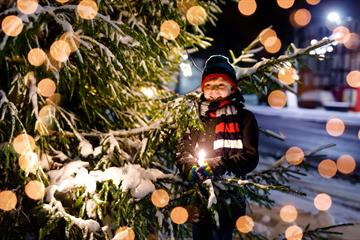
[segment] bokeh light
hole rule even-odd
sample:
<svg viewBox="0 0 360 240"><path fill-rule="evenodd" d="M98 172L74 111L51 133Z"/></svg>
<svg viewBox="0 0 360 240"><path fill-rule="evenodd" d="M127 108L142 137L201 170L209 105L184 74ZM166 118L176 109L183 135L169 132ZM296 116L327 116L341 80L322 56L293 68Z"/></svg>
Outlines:
<svg viewBox="0 0 360 240"><path fill-rule="evenodd" d="M180 11L186 14L188 10L192 7L197 5L197 0L177 0L177 6Z"/></svg>
<svg viewBox="0 0 360 240"><path fill-rule="evenodd" d="M336 137L340 136L344 133L345 129L345 125L343 121L341 119L337 118L332 118L328 120L326 124L326 130L329 135Z"/></svg>
<svg viewBox="0 0 360 240"><path fill-rule="evenodd" d="M320 162L318 166L318 171L321 176L325 178L331 178L336 175L337 170L337 166L335 162L329 159L325 159Z"/></svg>
<svg viewBox="0 0 360 240"><path fill-rule="evenodd" d="M37 9L39 4L38 5L38 0L17 0L17 7L19 10L20 11L25 14L33 14L36 10Z"/></svg>
<svg viewBox="0 0 360 240"><path fill-rule="evenodd" d="M35 173L38 167L38 157L36 153L32 152L27 152L19 157L19 165L22 170L26 172Z"/></svg>
<svg viewBox="0 0 360 240"><path fill-rule="evenodd" d="M92 20L97 15L98 11L98 7L95 1L91 0L83 0L78 4L77 8L77 12L81 18L85 19L86 20Z"/></svg>
<svg viewBox="0 0 360 240"><path fill-rule="evenodd" d="M27 56L27 58L30 64L34 66L40 66L45 62L47 57L45 52L40 48L35 48L30 50Z"/></svg>
<svg viewBox="0 0 360 240"><path fill-rule="evenodd" d="M280 69L278 73L278 79L283 83L287 85L289 85L295 82L299 78L297 72L297 70L291 67L284 67Z"/></svg>
<svg viewBox="0 0 360 240"><path fill-rule="evenodd" d="M306 0L307 3L311 5L315 5L319 4L321 0Z"/></svg>
<svg viewBox="0 0 360 240"><path fill-rule="evenodd" d="M12 145L13 145L15 151L21 155L25 154L27 152L32 151L34 150L36 146L33 137L27 134L19 134L13 141Z"/></svg>
<svg viewBox="0 0 360 240"><path fill-rule="evenodd" d="M279 90L275 90L271 92L268 97L268 103L272 108L276 109L280 109L284 107L286 103L286 95L283 91Z"/></svg>
<svg viewBox="0 0 360 240"><path fill-rule="evenodd" d="M288 222L289 223L293 222L297 219L298 213L296 208L292 205L284 205L280 210L280 217L284 222Z"/></svg>
<svg viewBox="0 0 360 240"><path fill-rule="evenodd" d="M241 14L246 15L244 16L249 16L256 12L257 6L257 4L255 0L239 0L238 4L238 8Z"/></svg>
<svg viewBox="0 0 360 240"><path fill-rule="evenodd" d="M259 35L259 39L262 44L265 45L266 40L271 37L277 37L277 36L276 32L272 29L271 28L267 28L263 30L262 31Z"/></svg>
<svg viewBox="0 0 360 240"><path fill-rule="evenodd" d="M193 6L187 11L186 16L186 17L190 24L194 25L195 26L201 25L205 23L207 18L207 13L205 9L203 7L199 6Z"/></svg>
<svg viewBox="0 0 360 240"><path fill-rule="evenodd" d="M282 45L281 41L278 37L274 36L270 36L272 37L267 38L264 44L265 50L270 53L276 53L280 50Z"/></svg>
<svg viewBox="0 0 360 240"><path fill-rule="evenodd" d="M5 17L2 22L1 24L2 30L6 35L14 37L20 34L23 28L23 24L22 20L18 17L14 15L10 15L6 17Z"/></svg>
<svg viewBox="0 0 360 240"><path fill-rule="evenodd" d="M318 210L322 211L326 211L330 208L332 204L332 200L330 196L328 194L324 193L319 193L314 199L314 205Z"/></svg>
<svg viewBox="0 0 360 240"><path fill-rule="evenodd" d="M68 2L70 0L57 0L55 1L63 4Z"/></svg>
<svg viewBox="0 0 360 240"><path fill-rule="evenodd" d="M293 165L298 165L303 162L304 158L304 153L302 149L296 146L292 146L294 147L290 147L286 152L285 157L288 162Z"/></svg>
<svg viewBox="0 0 360 240"><path fill-rule="evenodd" d="M354 33L350 33L347 38L346 41L345 43L344 41L344 46L348 49L354 50L358 49L358 48L360 44L360 39L358 34Z"/></svg>
<svg viewBox="0 0 360 240"><path fill-rule="evenodd" d="M70 51L73 52L77 51L79 49L80 45L80 39L78 35L74 32L66 32L61 35L60 40L63 40L67 42L70 47Z"/></svg>
<svg viewBox="0 0 360 240"><path fill-rule="evenodd" d="M239 217L236 222L236 227L239 232L244 233L248 233L252 231L254 227L254 223L253 219L249 216L246 215Z"/></svg>
<svg viewBox="0 0 360 240"><path fill-rule="evenodd" d="M0 209L4 211L10 211L14 209L15 209L17 203L17 199L16 194L11 191L7 190L0 192Z"/></svg>
<svg viewBox="0 0 360 240"><path fill-rule="evenodd" d="M164 190L162 189L158 189L154 191L151 196L151 201L154 205L155 206L159 208L162 208L168 205L170 199L168 193Z"/></svg>
<svg viewBox="0 0 360 240"><path fill-rule="evenodd" d="M301 240L303 236L303 231L300 227L296 225L291 225L293 226L289 226L285 231L285 236L287 240Z"/></svg>
<svg viewBox="0 0 360 240"><path fill-rule="evenodd" d="M171 40L175 40L178 36L180 33L180 28L178 24L173 20L167 20L163 22L160 28L160 35L166 39Z"/></svg>
<svg viewBox="0 0 360 240"><path fill-rule="evenodd" d="M295 1L296 0L277 0L277 2L278 6L282 8L287 9L293 6L293 5Z"/></svg>
<svg viewBox="0 0 360 240"><path fill-rule="evenodd" d="M45 97L49 97L53 95L55 93L56 89L56 85L54 81L49 78L44 78L46 79L42 79L38 84L38 90L39 94Z"/></svg>
<svg viewBox="0 0 360 240"><path fill-rule="evenodd" d="M290 21L294 27L299 27L297 28L303 27L309 24L311 20L311 12L304 8L297 10L290 15Z"/></svg>
<svg viewBox="0 0 360 240"><path fill-rule="evenodd" d="M347 84L351 87L356 88L360 87L360 71L355 70L350 72L349 72L346 77Z"/></svg>
<svg viewBox="0 0 360 240"><path fill-rule="evenodd" d="M119 227L116 231L116 233L114 239L129 240L134 240L135 238L135 233L133 229L129 227L125 226L121 227ZM120 235L121 235L121 239L120 237L116 237Z"/></svg>
<svg viewBox="0 0 360 240"><path fill-rule="evenodd" d="M334 29L333 29L332 33L332 37L337 41L340 43L344 43L348 41L350 37L350 31L347 27L343 26L339 26Z"/></svg>
<svg viewBox="0 0 360 240"><path fill-rule="evenodd" d="M187 220L189 216L187 210L183 207L176 207L171 211L170 216L172 221L177 224L184 224Z"/></svg>
<svg viewBox="0 0 360 240"><path fill-rule="evenodd" d="M35 180L31 180L33 181L28 182L25 187L25 192L28 197L34 200L39 200L43 198L45 194L45 187L43 183L39 181Z"/></svg>
<svg viewBox="0 0 360 240"><path fill-rule="evenodd" d="M344 154L346 155L341 155L337 160L337 167L338 171L344 174L350 174L354 172L356 167L356 162L354 158L350 155L348 155Z"/></svg>
<svg viewBox="0 0 360 240"><path fill-rule="evenodd" d="M47 98L46 100L48 104L52 104L51 103L56 105L60 105L61 103L61 98L62 100L61 94L57 93L54 93L54 94Z"/></svg>
<svg viewBox="0 0 360 240"><path fill-rule="evenodd" d="M56 40L50 47L50 54L52 58L59 62L63 62L67 61L71 53L71 48L67 42L63 40Z"/></svg>

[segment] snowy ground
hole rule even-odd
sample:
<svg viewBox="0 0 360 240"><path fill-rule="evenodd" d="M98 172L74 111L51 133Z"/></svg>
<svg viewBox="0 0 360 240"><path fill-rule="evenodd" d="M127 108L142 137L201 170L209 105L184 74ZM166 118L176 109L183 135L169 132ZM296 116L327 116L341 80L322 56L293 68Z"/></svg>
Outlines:
<svg viewBox="0 0 360 240"><path fill-rule="evenodd" d="M279 214L281 206L291 204L297 208L299 214L295 223L303 228L309 223L312 228L323 227L334 224L347 223L352 223L356 224L355 226L339 228L336 228L336 231L343 232L344 235L332 239L356 240L360 239L360 183L354 184L342 179L326 179L320 176L315 170L308 171L308 176L302 177L298 180L291 180L290 184L296 189L306 193L307 197L300 197L275 191L272 194L272 199L276 200L277 206L270 210L256 206L251 207L253 212L249 214L253 217L256 222L255 227L258 232L262 232L268 239L272 239L280 233L284 233L287 227L293 224L286 223L281 220ZM325 212L318 211L313 204L313 199L319 193L326 193L331 196L332 200L331 208ZM268 164L273 162L273 159L262 157L260 165L258 169L265 168Z"/></svg>

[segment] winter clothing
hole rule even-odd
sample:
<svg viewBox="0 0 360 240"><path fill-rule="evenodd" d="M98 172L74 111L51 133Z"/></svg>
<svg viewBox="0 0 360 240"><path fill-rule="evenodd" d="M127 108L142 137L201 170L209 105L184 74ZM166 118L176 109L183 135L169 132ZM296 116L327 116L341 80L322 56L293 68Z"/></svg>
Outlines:
<svg viewBox="0 0 360 240"><path fill-rule="evenodd" d="M221 77L230 84L236 89L237 88L236 79L236 73L234 69L227 58L221 55L213 55L206 61L204 70L202 76L201 89L203 89L205 84L208 80Z"/></svg>

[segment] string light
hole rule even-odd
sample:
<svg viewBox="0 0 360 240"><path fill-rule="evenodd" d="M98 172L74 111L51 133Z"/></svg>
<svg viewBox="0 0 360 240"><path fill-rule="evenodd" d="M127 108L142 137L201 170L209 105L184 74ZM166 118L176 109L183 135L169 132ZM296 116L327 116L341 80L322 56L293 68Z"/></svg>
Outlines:
<svg viewBox="0 0 360 240"><path fill-rule="evenodd" d="M343 26L339 26L334 29L333 28L332 34L332 38L333 38L338 42L343 44L349 40L350 36L350 31L347 27Z"/></svg>
<svg viewBox="0 0 360 240"><path fill-rule="evenodd" d="M311 5L315 5L319 4L321 0L306 0L307 3Z"/></svg>
<svg viewBox="0 0 360 240"><path fill-rule="evenodd" d="M268 97L268 103L272 108L276 109L280 109L284 107L286 103L286 96L284 92L280 90L275 90L271 92Z"/></svg>
<svg viewBox="0 0 360 240"><path fill-rule="evenodd" d="M284 9L288 9L288 8L292 7L295 1L296 0L277 0L277 4L280 5L278 6Z"/></svg>
<svg viewBox="0 0 360 240"><path fill-rule="evenodd" d="M292 147L290 147L286 152L285 157L288 162L293 165L298 165L303 162L304 158L304 153L302 149L298 147L294 146Z"/></svg>
<svg viewBox="0 0 360 240"><path fill-rule="evenodd" d="M254 227L254 223L253 219L249 216L246 215L239 217L236 222L236 227L239 232L244 233L248 233L252 231Z"/></svg>
<svg viewBox="0 0 360 240"><path fill-rule="evenodd" d="M280 210L280 216L283 221L286 222L290 223L295 221L297 219L298 213L296 208L292 205L284 205Z"/></svg>
<svg viewBox="0 0 360 240"><path fill-rule="evenodd" d="M187 220L189 215L186 209L182 207L176 207L171 211L170 216L172 221L177 224L184 224Z"/></svg>
<svg viewBox="0 0 360 240"><path fill-rule="evenodd" d="M264 44L265 48L266 51L270 53L276 53L281 49L282 43L281 45L281 41L278 37L274 36L270 36L272 37L267 38Z"/></svg>
<svg viewBox="0 0 360 240"><path fill-rule="evenodd" d="M50 47L50 54L55 60L59 62L63 62L67 61L69 57L71 52L71 48L67 42L63 40L56 40Z"/></svg>
<svg viewBox="0 0 360 240"><path fill-rule="evenodd" d="M325 178L331 178L336 175L337 170L337 166L335 162L329 159L325 159L320 162L318 166L318 171L321 176Z"/></svg>
<svg viewBox="0 0 360 240"><path fill-rule="evenodd" d="M27 58L30 64L34 66L40 66L45 62L47 57L45 52L40 48L35 48L30 50L27 56Z"/></svg>
<svg viewBox="0 0 360 240"><path fill-rule="evenodd" d="M277 35L275 31L270 28L269 28L262 30L262 31L259 35L259 39L262 44L265 45L266 40L271 37L277 37Z"/></svg>
<svg viewBox="0 0 360 240"><path fill-rule="evenodd" d="M192 7L197 5L197 4L196 0L177 0L177 6L181 12L186 13L187 13L188 10Z"/></svg>
<svg viewBox="0 0 360 240"><path fill-rule="evenodd" d="M56 89L56 85L54 81L49 78L44 78L46 79L43 79L39 82L37 87L38 89L39 94L40 94L45 97L49 97L53 95L55 93Z"/></svg>
<svg viewBox="0 0 360 240"><path fill-rule="evenodd" d="M294 27L304 27L310 23L312 17L310 11L304 8L303 8L295 11L290 17L292 19L291 22L292 24L293 22Z"/></svg>
<svg viewBox="0 0 360 240"><path fill-rule="evenodd" d="M180 28L178 24L173 20L167 20L163 22L160 28L160 35L166 39L171 40L175 40L178 36L180 33Z"/></svg>
<svg viewBox="0 0 360 240"><path fill-rule="evenodd" d="M21 32L23 28L23 24L22 20L18 17L14 15L9 15L3 19L1 26L2 27L2 31L7 35L13 37L18 36Z"/></svg>
<svg viewBox="0 0 360 240"><path fill-rule="evenodd" d="M33 181L28 182L25 187L25 192L28 197L34 200L38 200L43 199L43 198L45 194L45 187L43 183L39 181L35 180L31 180Z"/></svg>
<svg viewBox="0 0 360 240"><path fill-rule="evenodd" d="M125 226L118 228L115 235L113 239L116 240L134 240L135 238L135 233L133 229L129 227Z"/></svg>
<svg viewBox="0 0 360 240"><path fill-rule="evenodd" d="M34 150L36 146L33 137L27 134L20 134L14 139L12 144L14 149L18 154L22 155L26 153Z"/></svg>
<svg viewBox="0 0 360 240"><path fill-rule="evenodd" d="M360 87L360 71L359 71L355 70L357 71L352 71L347 74L346 78L347 84L351 87L356 88Z"/></svg>
<svg viewBox="0 0 360 240"><path fill-rule="evenodd" d="M27 173L30 173L28 172L35 174L38 167L38 157L36 153L32 152L28 152L20 156L19 161L19 165L21 169Z"/></svg>
<svg viewBox="0 0 360 240"><path fill-rule="evenodd" d="M283 83L287 85L289 85L295 82L295 80L298 80L299 78L298 74L297 73L296 69L295 69L291 67L284 67L280 69L278 73L278 79Z"/></svg>
<svg viewBox="0 0 360 240"><path fill-rule="evenodd" d="M319 193L314 199L314 204L317 209L321 211L326 211L330 208L332 204L332 200L330 196L328 194L324 193Z"/></svg>
<svg viewBox="0 0 360 240"><path fill-rule="evenodd" d="M80 39L78 35L74 32L66 32L61 35L60 40L63 40L67 42L70 47L70 52L74 52L78 50L80 46Z"/></svg>
<svg viewBox="0 0 360 240"><path fill-rule="evenodd" d="M335 137L339 137L340 136L344 133L345 129L345 125L343 121L341 119L337 118L332 118L328 120L326 124L326 130L328 134Z"/></svg>
<svg viewBox="0 0 360 240"><path fill-rule="evenodd" d="M186 17L190 24L194 25L195 26L201 25L205 23L207 18L207 13L203 7L199 6L193 6L187 11L186 16Z"/></svg>
<svg viewBox="0 0 360 240"><path fill-rule="evenodd" d="M17 7L19 10L20 11L25 14L33 14L36 10L37 9L39 4L38 5L38 0L17 0Z"/></svg>
<svg viewBox="0 0 360 240"><path fill-rule="evenodd" d="M168 205L170 199L168 194L165 190L161 189L158 189L154 191L151 196L151 201L154 205L155 206L159 208L162 208Z"/></svg>
<svg viewBox="0 0 360 240"><path fill-rule="evenodd" d="M348 36L348 38L346 42L344 42L344 46L348 49L355 50L359 47L360 43L359 35L355 33L350 33Z"/></svg>
<svg viewBox="0 0 360 240"><path fill-rule="evenodd" d="M86 20L92 20L97 15L98 11L98 7L95 1L91 0L83 0L78 4L77 8L77 12L81 18L85 19Z"/></svg>
<svg viewBox="0 0 360 240"><path fill-rule="evenodd" d="M295 225L288 227L285 232L285 236L287 240L301 240L303 236L303 231L299 226Z"/></svg>
<svg viewBox="0 0 360 240"><path fill-rule="evenodd" d="M339 157L336 163L337 163L337 167L338 171L344 174L350 174L354 172L356 168L356 162L354 158L352 156L348 155L343 155Z"/></svg>
<svg viewBox="0 0 360 240"><path fill-rule="evenodd" d="M17 203L17 199L16 194L11 191L7 190L0 192L0 209L4 211L10 211L14 209L15 209Z"/></svg>
<svg viewBox="0 0 360 240"><path fill-rule="evenodd" d="M246 15L244 16L249 16L256 12L256 8L257 10L257 5L255 0L239 0L238 7L239 10L241 14Z"/></svg>

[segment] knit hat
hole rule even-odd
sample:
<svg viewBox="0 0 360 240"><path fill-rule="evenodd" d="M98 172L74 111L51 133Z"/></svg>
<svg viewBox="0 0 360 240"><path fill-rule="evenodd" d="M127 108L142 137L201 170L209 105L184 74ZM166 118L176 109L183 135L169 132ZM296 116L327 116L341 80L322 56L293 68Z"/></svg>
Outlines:
<svg viewBox="0 0 360 240"><path fill-rule="evenodd" d="M220 55L214 55L210 57L209 57L205 64L205 67L202 76L201 89L203 89L205 84L208 80L221 77L235 88L237 88L236 79L236 74L235 70L230 63L228 58L224 56Z"/></svg>

